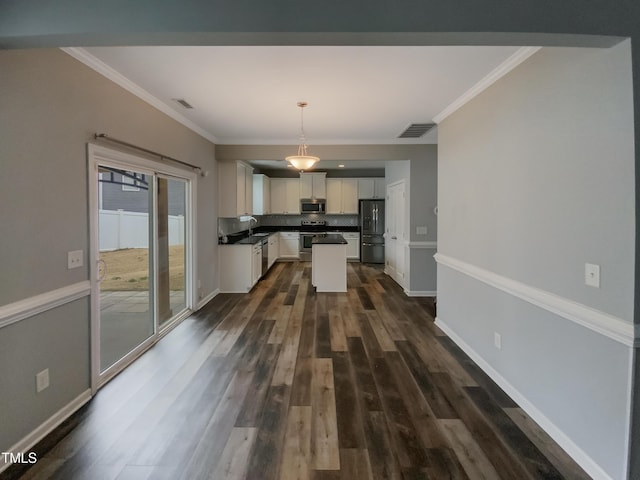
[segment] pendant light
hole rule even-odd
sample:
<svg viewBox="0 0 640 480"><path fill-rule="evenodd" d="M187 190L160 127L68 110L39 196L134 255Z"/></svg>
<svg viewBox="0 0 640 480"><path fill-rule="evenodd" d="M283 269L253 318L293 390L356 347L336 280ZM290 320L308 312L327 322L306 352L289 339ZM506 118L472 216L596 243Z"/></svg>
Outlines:
<svg viewBox="0 0 640 480"><path fill-rule="evenodd" d="M303 114L304 108L308 104L305 102L298 102L297 105L301 110L301 128L300 143L297 155L289 156L284 159L295 168L302 172L303 171L310 169L320 160L318 157L308 155L307 152L306 138L304 133Z"/></svg>

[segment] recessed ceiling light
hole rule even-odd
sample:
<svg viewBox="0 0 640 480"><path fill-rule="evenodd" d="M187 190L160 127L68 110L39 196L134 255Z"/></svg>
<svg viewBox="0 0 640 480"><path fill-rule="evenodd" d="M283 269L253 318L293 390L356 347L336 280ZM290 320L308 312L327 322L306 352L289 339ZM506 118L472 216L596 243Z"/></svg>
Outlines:
<svg viewBox="0 0 640 480"><path fill-rule="evenodd" d="M338 166L339 168L343 168L346 166L343 164L339 164Z"/></svg>

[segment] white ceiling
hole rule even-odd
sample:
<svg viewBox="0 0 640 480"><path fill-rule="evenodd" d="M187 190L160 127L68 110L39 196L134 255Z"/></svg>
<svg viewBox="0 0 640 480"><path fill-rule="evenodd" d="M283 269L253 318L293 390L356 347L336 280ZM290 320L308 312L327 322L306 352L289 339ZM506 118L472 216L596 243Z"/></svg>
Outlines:
<svg viewBox="0 0 640 480"><path fill-rule="evenodd" d="M203 46L199 47L95 47L79 50L84 61L98 70L120 78L134 91L160 105L188 125L218 144L296 145L300 131L300 110L296 105L299 100L309 102L304 112L304 125L310 152L315 144L414 144L437 143L437 129L418 139L397 139L398 135L411 123L427 123L518 52L519 47L403 46ZM173 99L184 99L195 108L188 111Z"/></svg>

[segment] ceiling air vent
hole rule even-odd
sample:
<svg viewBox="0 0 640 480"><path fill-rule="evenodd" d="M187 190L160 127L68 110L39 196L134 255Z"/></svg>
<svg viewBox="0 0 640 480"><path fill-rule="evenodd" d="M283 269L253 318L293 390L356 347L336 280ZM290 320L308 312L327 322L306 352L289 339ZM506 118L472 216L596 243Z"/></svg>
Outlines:
<svg viewBox="0 0 640 480"><path fill-rule="evenodd" d="M185 100L183 99L172 99L176 102L183 106L184 108L189 109L193 109L194 107Z"/></svg>
<svg viewBox="0 0 640 480"><path fill-rule="evenodd" d="M418 138L422 136L427 132L432 129L435 125L434 123L415 123L408 126L397 138Z"/></svg>

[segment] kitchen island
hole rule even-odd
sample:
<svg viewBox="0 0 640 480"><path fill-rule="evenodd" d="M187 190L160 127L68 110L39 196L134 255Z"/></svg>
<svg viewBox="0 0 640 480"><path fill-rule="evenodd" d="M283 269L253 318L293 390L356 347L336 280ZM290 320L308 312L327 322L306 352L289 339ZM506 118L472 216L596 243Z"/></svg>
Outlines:
<svg viewBox="0 0 640 480"><path fill-rule="evenodd" d="M347 242L341 234L321 234L313 237L312 244L312 284L316 289L317 292L347 292L347 262L346 258L347 248Z"/></svg>

